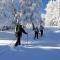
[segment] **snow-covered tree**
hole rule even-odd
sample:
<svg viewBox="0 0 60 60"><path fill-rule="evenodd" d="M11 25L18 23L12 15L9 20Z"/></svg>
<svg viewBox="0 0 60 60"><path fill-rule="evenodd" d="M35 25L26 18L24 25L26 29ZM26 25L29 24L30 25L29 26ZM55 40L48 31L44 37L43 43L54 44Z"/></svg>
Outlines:
<svg viewBox="0 0 60 60"><path fill-rule="evenodd" d="M5 26L10 25L8 26L12 25L12 21L13 22L15 23L17 19L18 20L21 21L19 22L23 24L30 23L31 23L35 25L39 25L41 20L41 10L42 0L0 0L0 4L1 2L0 7L0 21L1 25L0 26L4 26L7 25ZM3 24L2 25L2 23L3 23Z"/></svg>
<svg viewBox="0 0 60 60"><path fill-rule="evenodd" d="M60 9L60 5L59 7L60 3L59 2L60 0L50 0L47 5L46 11L45 22L46 26L59 26L60 22L60 17L59 19L60 14L59 16Z"/></svg>
<svg viewBox="0 0 60 60"><path fill-rule="evenodd" d="M42 4L42 0L19 0L20 7L18 8L20 9L19 12L22 13L22 17L20 17L20 22L21 20L24 24L28 23L32 23L36 25L39 25L40 24L41 16L41 12Z"/></svg>
<svg viewBox="0 0 60 60"><path fill-rule="evenodd" d="M12 0L0 0L0 4L1 2L0 7L0 26L6 26L4 25L8 26L9 25L10 26L14 17L13 16L12 12L13 12Z"/></svg>

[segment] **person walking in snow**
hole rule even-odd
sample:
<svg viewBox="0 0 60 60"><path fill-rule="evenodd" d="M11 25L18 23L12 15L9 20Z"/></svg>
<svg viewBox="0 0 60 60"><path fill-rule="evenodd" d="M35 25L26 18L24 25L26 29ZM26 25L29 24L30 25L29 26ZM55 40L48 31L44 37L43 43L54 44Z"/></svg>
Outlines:
<svg viewBox="0 0 60 60"><path fill-rule="evenodd" d="M40 29L41 37L43 36L43 29L44 29L43 25L40 25Z"/></svg>
<svg viewBox="0 0 60 60"><path fill-rule="evenodd" d="M34 31L35 33L34 39L37 38L38 40L38 35L39 31L37 26Z"/></svg>
<svg viewBox="0 0 60 60"><path fill-rule="evenodd" d="M21 45L21 41L22 33L27 34L29 33L25 32L25 31L22 26L21 24L20 26L19 22L16 26L16 32L17 40L15 44L15 46Z"/></svg>

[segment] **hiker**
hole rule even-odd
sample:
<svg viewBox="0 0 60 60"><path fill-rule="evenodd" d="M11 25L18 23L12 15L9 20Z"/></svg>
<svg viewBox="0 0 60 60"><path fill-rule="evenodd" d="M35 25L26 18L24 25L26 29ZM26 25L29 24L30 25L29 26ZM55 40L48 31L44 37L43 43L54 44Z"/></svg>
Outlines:
<svg viewBox="0 0 60 60"><path fill-rule="evenodd" d="M25 31L22 26L21 24L20 26L19 22L16 26L16 32L17 40L15 44L15 46L21 45L21 41L22 33L27 34L29 33L25 32Z"/></svg>
<svg viewBox="0 0 60 60"><path fill-rule="evenodd" d="M38 35L39 31L37 26L34 31L35 33L34 39L37 38L38 40Z"/></svg>
<svg viewBox="0 0 60 60"><path fill-rule="evenodd" d="M44 29L43 25L40 25L40 30L41 38L43 35L43 29Z"/></svg>

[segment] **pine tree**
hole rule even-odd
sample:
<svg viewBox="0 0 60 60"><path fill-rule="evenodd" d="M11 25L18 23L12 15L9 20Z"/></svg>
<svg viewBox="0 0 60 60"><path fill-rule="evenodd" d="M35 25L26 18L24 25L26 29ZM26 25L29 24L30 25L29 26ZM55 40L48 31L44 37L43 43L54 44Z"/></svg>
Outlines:
<svg viewBox="0 0 60 60"><path fill-rule="evenodd" d="M60 24L60 16L59 18L60 14L60 3L59 2L60 0L50 0L47 5L45 18L45 22L46 26L59 26Z"/></svg>

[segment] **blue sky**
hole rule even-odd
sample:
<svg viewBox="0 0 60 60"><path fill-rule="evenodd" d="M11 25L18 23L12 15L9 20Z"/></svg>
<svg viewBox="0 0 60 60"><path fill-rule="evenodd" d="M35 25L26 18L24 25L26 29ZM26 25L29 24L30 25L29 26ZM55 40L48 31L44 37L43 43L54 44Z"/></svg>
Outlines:
<svg viewBox="0 0 60 60"><path fill-rule="evenodd" d="M42 0L42 13L45 13L44 9L46 8L46 4L48 3L48 0Z"/></svg>

